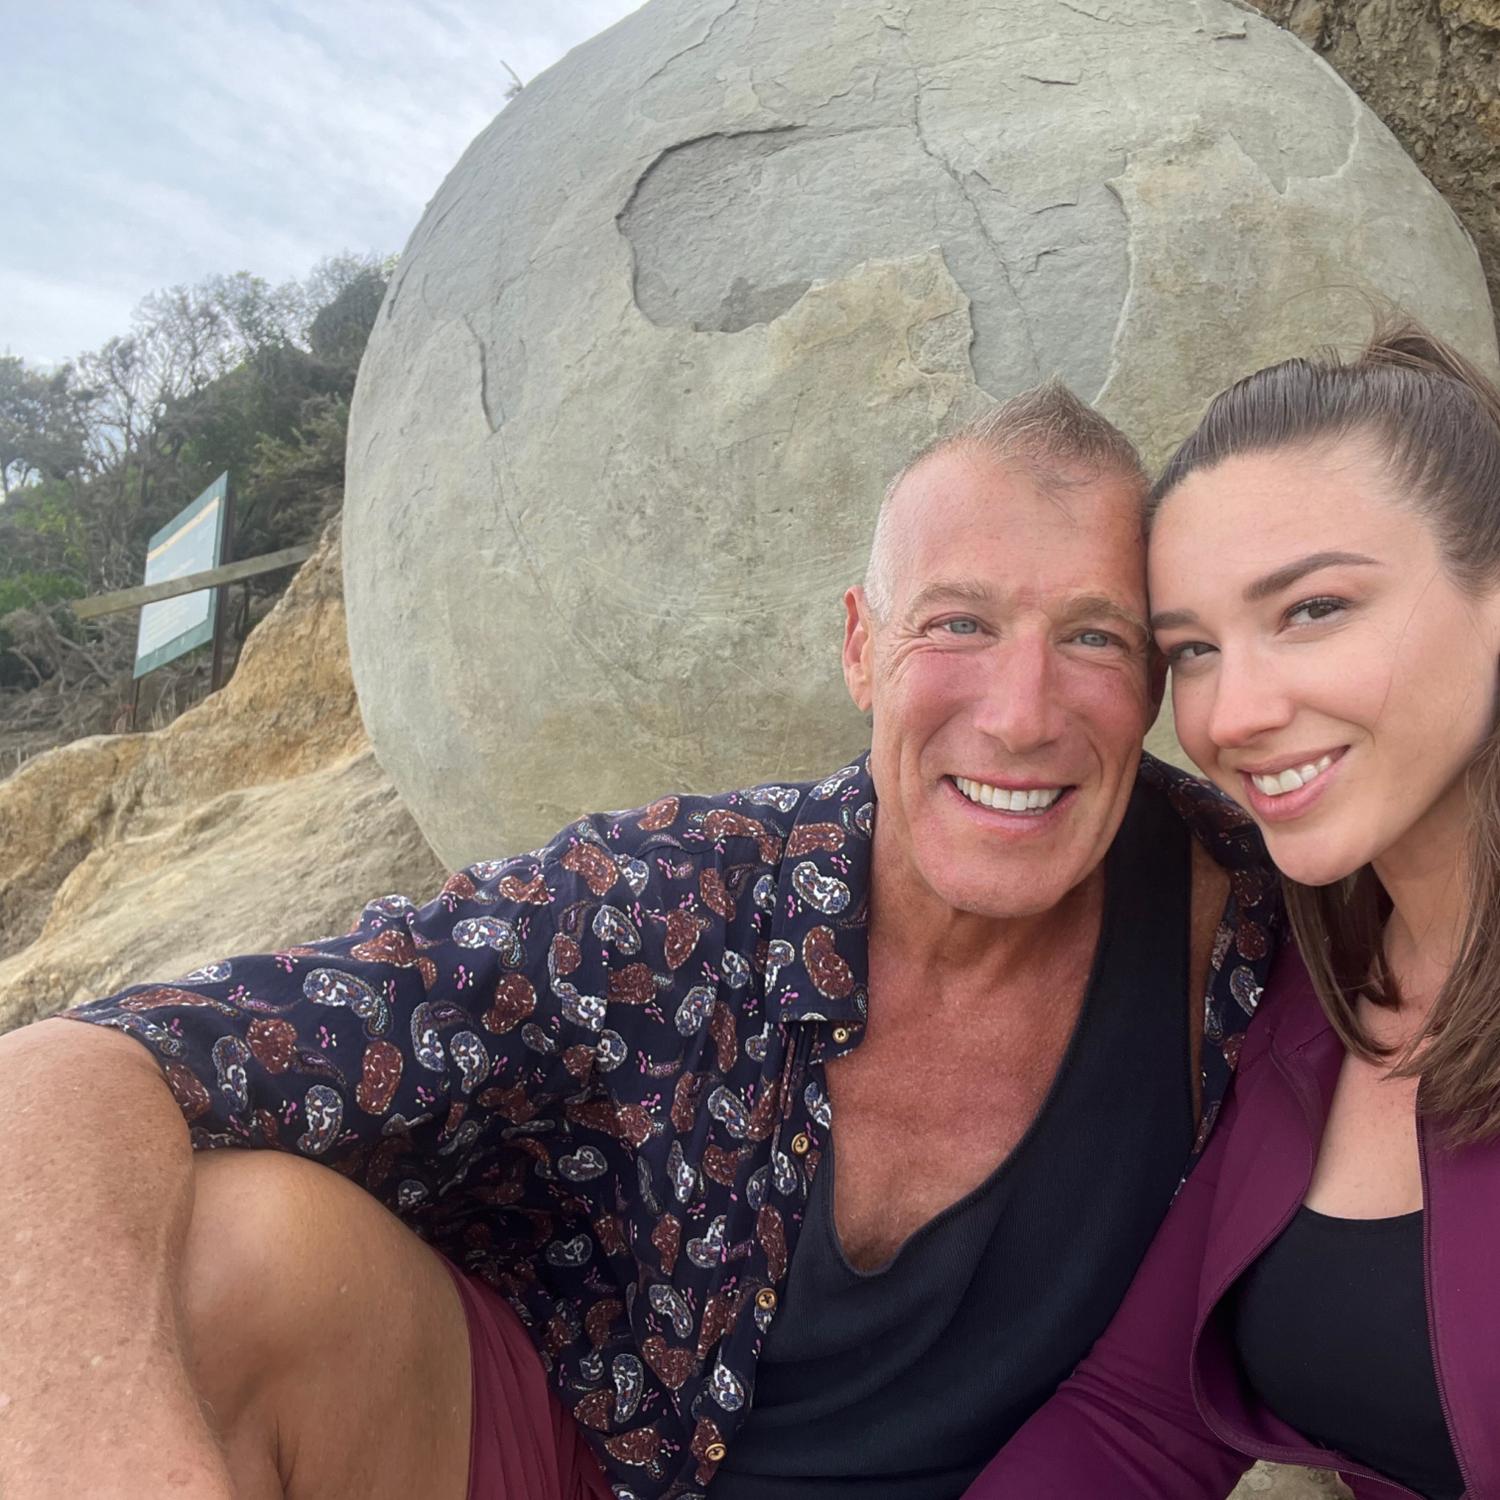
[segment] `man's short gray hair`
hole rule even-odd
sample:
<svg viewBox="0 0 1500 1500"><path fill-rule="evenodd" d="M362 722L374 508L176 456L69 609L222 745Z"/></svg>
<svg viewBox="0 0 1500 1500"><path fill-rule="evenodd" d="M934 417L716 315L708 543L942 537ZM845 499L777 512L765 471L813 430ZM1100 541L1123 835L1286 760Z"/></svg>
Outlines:
<svg viewBox="0 0 1500 1500"><path fill-rule="evenodd" d="M903 466L887 486L876 522L864 587L868 602L877 619L886 619L892 602L893 551L892 498L905 479L926 460L942 452L964 448L1024 471L1045 491L1059 494L1103 477L1118 478L1139 487L1143 501L1150 482L1136 448L1123 433L1054 378L998 404L934 439Z"/></svg>

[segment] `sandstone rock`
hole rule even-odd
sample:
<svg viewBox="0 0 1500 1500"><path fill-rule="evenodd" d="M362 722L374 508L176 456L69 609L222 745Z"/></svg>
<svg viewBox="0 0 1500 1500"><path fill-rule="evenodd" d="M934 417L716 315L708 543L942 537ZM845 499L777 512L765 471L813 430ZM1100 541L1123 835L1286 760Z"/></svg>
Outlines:
<svg viewBox="0 0 1500 1500"><path fill-rule="evenodd" d="M125 832L101 844L79 862L57 892L40 936L0 965L0 1030L29 1022L61 1007L147 979L169 980L219 956L271 951L297 940L346 931L366 900L396 890L422 899L438 890L444 875L369 749L340 761L283 781L243 787L181 809L152 833Z"/></svg>
<svg viewBox="0 0 1500 1500"><path fill-rule="evenodd" d="M948 0L943 5L841 5L832 0L655 0L536 80L471 147L434 199L405 254L365 357L349 437L346 580L355 678L375 748L430 840L450 864L534 843L583 808L636 803L668 787L704 788L829 768L865 742L837 671L841 588L861 574L874 507L890 470L939 427L1056 370L1160 458L1220 384L1264 362L1327 340L1356 343L1369 325L1358 291L1394 296L1491 366L1496 347L1473 245L1375 116L1296 38L1224 0Z"/></svg>
<svg viewBox="0 0 1500 1500"><path fill-rule="evenodd" d="M1317 48L1414 156L1472 234L1487 273L1492 301L1500 303L1500 0L1402 0L1395 4L1376 4L1369 0L1255 0L1257 8Z"/></svg>
<svg viewBox="0 0 1500 1500"><path fill-rule="evenodd" d="M332 532L247 642L236 675L224 689L158 733L85 739L37 757L0 785L0 1031L137 980L172 977L216 956L276 948L296 939L346 929L366 900L397 889L418 896L436 888L444 874L367 747L349 674L336 537Z"/></svg>
<svg viewBox="0 0 1500 1500"><path fill-rule="evenodd" d="M1334 1473L1323 1471L1313 1471L1268 1464L1258 1464L1242 1479L1228 1500L1316 1500L1320 1497L1335 1497L1339 1500L1350 1500L1350 1493Z"/></svg>

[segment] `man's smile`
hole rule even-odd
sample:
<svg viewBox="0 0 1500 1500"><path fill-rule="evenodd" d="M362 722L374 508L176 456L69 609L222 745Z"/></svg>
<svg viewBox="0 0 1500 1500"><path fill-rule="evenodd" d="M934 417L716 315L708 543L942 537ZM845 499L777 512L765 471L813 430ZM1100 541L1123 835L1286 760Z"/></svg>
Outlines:
<svg viewBox="0 0 1500 1500"><path fill-rule="evenodd" d="M1035 815L1046 813L1072 788L1067 785L1050 785L1037 783L1002 785L983 782L960 776L949 778L959 792L970 802L999 811Z"/></svg>

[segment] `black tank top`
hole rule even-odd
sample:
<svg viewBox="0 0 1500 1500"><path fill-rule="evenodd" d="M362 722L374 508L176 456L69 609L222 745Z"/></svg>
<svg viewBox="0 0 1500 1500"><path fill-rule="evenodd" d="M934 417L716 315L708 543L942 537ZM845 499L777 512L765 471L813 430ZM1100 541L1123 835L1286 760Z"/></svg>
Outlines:
<svg viewBox="0 0 1500 1500"><path fill-rule="evenodd" d="M1421 1212L1374 1220L1330 1218L1304 1207L1237 1284L1232 1306L1234 1341L1249 1385L1272 1412L1314 1442L1391 1478L1431 1500L1458 1500L1465 1489L1442 1413L1432 1358L1425 1299Z"/></svg>
<svg viewBox="0 0 1500 1500"><path fill-rule="evenodd" d="M887 1267L864 1275L847 1264L832 1217L837 1124L813 1182L782 1305L761 1354L751 1409L708 1493L715 1500L954 1500L1090 1348L1122 1297L1181 1179L1194 1131L1187 996L1190 898L1189 834L1160 794L1139 785L1108 857L1101 933L1079 1022L1046 1101L1024 1139L984 1183L913 1233ZM933 1045L963 1046L962 1036L947 1036Z"/></svg>

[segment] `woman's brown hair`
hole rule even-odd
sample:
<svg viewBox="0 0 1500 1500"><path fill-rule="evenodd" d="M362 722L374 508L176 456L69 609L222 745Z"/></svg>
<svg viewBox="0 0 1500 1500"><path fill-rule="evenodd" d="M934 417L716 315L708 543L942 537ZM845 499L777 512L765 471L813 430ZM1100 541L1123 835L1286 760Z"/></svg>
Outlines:
<svg viewBox="0 0 1500 1500"><path fill-rule="evenodd" d="M1461 354L1411 322L1379 332L1355 359L1294 359L1259 371L1220 393L1170 460L1148 498L1148 518L1187 475L1239 454L1352 440L1369 446L1395 491L1432 526L1455 585L1475 595L1500 587L1500 390ZM1311 888L1283 878L1292 927L1325 1010L1346 1048L1372 1061L1391 1061L1398 1076L1418 1077L1420 1110L1443 1119L1454 1143L1500 1137L1500 726L1498 721L1466 771L1470 794L1470 835L1464 868L1468 909L1459 954L1421 1032L1398 1053L1376 1043L1357 1018L1360 997L1389 1008L1400 1004L1396 983L1383 958L1383 932L1391 903L1369 865L1333 885Z"/></svg>

